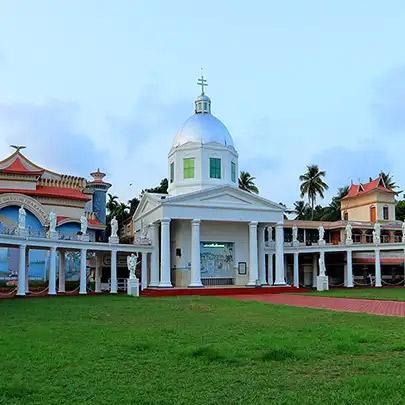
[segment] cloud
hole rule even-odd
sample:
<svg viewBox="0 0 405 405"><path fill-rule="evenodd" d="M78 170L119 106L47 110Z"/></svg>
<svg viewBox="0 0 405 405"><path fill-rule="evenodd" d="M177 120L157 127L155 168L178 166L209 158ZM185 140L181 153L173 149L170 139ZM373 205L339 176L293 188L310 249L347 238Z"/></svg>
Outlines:
<svg viewBox="0 0 405 405"><path fill-rule="evenodd" d="M0 104L0 122L2 153L6 154L11 152L6 148L10 144L19 144L27 146L26 155L33 161L55 171L87 177L90 171L95 169L97 165L105 166L105 159L90 138L77 127L80 110L76 104L54 100L41 105L26 103Z"/></svg>

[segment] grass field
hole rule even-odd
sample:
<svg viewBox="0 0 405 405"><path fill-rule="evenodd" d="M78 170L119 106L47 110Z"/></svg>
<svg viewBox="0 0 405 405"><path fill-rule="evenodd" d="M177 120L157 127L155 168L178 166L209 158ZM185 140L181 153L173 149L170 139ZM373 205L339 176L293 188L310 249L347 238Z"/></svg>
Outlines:
<svg viewBox="0 0 405 405"><path fill-rule="evenodd" d="M111 404L120 403L175 404L292 403L296 404L355 403L402 403L405 391L405 319L298 308L212 297L134 298L123 296L102 296L98 297L66 297L0 301L0 403L10 404L47 403L88 403Z"/></svg>
<svg viewBox="0 0 405 405"><path fill-rule="evenodd" d="M335 297L358 298L371 299L386 300L405 301L405 287L399 287L395 288L364 288L342 289L333 289L328 291L320 292L316 292L306 293L306 295L327 296Z"/></svg>

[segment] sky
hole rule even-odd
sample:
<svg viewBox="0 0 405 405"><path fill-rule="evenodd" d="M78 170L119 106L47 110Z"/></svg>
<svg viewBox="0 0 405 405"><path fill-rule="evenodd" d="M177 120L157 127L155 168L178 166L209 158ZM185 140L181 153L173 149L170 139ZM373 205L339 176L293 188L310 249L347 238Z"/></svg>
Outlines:
<svg viewBox="0 0 405 405"><path fill-rule="evenodd" d="M291 207L299 197L299 177L309 164L318 164L326 173L326 182L331 186L322 204L326 204L339 187L376 177L381 170L391 173L399 185L404 184L405 160L405 3L401 1L272 1L207 0L203 2L177 1L71 0L67 1L41 0L0 0L0 157L11 153L10 144L26 145L25 155L36 163L52 170L87 177L96 167L107 173L106 179L114 184L110 191L124 201L138 195L141 189L157 185L167 174L167 155L176 132L193 112L193 100L200 93L196 83L202 66L209 85L206 92L212 100L212 111L229 129L239 153L239 168L254 175L262 196Z"/></svg>

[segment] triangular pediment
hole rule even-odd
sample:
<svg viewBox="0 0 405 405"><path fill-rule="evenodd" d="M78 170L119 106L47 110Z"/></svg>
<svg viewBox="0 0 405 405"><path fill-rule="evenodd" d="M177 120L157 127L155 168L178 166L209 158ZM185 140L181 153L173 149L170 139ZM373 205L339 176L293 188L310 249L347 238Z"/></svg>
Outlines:
<svg viewBox="0 0 405 405"><path fill-rule="evenodd" d="M144 214L152 210L157 207L161 204L161 200L154 195L149 193L145 193L142 197L142 198L133 216L134 220L135 219Z"/></svg>
<svg viewBox="0 0 405 405"><path fill-rule="evenodd" d="M165 204L172 205L176 205L202 207L212 207L248 209L261 209L283 211L283 208L279 205L266 199L231 186L224 186L181 195L168 198Z"/></svg>

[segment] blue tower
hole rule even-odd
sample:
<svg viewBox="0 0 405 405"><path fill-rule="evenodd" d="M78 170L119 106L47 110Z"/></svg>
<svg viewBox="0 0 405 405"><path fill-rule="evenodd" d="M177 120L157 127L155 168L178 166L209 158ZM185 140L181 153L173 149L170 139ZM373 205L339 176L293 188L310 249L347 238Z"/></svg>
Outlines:
<svg viewBox="0 0 405 405"><path fill-rule="evenodd" d="M102 181L106 174L101 172L98 168L96 172L91 173L93 180L87 183L87 188L93 192L92 205L92 210L95 214L100 223L106 224L106 195L108 190L112 184Z"/></svg>

